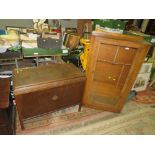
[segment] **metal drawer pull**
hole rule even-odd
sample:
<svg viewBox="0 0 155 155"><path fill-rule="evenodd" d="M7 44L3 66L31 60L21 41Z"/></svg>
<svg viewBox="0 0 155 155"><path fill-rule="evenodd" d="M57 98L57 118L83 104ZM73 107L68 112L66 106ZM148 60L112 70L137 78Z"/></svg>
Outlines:
<svg viewBox="0 0 155 155"><path fill-rule="evenodd" d="M108 79L110 79L114 81L116 81L116 78L112 78L111 76L108 76Z"/></svg>
<svg viewBox="0 0 155 155"><path fill-rule="evenodd" d="M125 47L125 50L129 50L130 48L129 47Z"/></svg>
<svg viewBox="0 0 155 155"><path fill-rule="evenodd" d="M58 100L58 96L56 95L55 94L52 98L53 102L54 101Z"/></svg>

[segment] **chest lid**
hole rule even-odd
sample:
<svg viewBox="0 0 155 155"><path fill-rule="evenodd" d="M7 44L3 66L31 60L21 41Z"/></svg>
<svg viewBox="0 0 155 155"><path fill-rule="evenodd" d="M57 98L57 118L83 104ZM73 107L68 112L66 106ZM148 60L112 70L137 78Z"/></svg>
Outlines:
<svg viewBox="0 0 155 155"><path fill-rule="evenodd" d="M13 71L13 75L14 89L23 88L24 86L26 90L26 87L32 87L37 85L39 88L39 85L46 84L48 85L49 83L60 82L64 80L72 80L76 78L85 77L83 73L76 67L72 64L50 64L50 65L35 67L24 68L16 69Z"/></svg>

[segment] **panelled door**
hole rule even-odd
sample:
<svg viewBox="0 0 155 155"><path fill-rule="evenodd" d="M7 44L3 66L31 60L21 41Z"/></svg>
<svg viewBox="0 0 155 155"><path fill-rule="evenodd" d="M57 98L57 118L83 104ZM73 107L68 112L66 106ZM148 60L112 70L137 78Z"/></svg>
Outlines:
<svg viewBox="0 0 155 155"><path fill-rule="evenodd" d="M95 42L93 47L88 58L89 59L87 75L87 80L84 97L83 100L83 104L87 105L87 106L110 111L119 112L123 106L123 102L125 102L125 101L134 81L132 77L132 75L136 77L135 73L134 68L136 68L136 61L138 61L138 57L140 53L140 47L138 44L131 42L118 40L108 39L103 39L99 38L93 41L95 41Z"/></svg>

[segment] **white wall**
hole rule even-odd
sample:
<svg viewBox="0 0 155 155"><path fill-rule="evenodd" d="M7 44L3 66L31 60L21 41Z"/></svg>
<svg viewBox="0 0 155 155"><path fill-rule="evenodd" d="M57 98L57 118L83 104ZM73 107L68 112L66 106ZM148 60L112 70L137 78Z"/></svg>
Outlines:
<svg viewBox="0 0 155 155"><path fill-rule="evenodd" d="M10 26L21 27L33 27L33 20L31 19L0 19L0 28L6 29L5 28L6 26ZM62 26L63 27L76 28L77 26L77 19L73 19L67 20L61 19L60 22ZM50 20L48 21L50 22ZM50 25L50 23L48 24Z"/></svg>
<svg viewBox="0 0 155 155"><path fill-rule="evenodd" d="M21 27L33 27L33 20L31 19L0 19L0 28L6 29L5 28L6 26L10 26Z"/></svg>

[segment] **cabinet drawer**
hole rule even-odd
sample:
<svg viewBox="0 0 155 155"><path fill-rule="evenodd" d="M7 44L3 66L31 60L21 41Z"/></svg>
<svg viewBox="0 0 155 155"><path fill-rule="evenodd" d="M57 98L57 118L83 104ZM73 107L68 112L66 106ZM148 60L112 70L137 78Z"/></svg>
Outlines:
<svg viewBox="0 0 155 155"><path fill-rule="evenodd" d="M82 97L83 87L84 83L78 82L70 85L62 86L54 88L34 92L21 95L16 97L16 99L18 102L19 103L20 101L21 108L21 112L24 119L31 117L32 117L43 114L49 112L57 110L61 108L64 108L68 106L74 105L80 102Z"/></svg>

